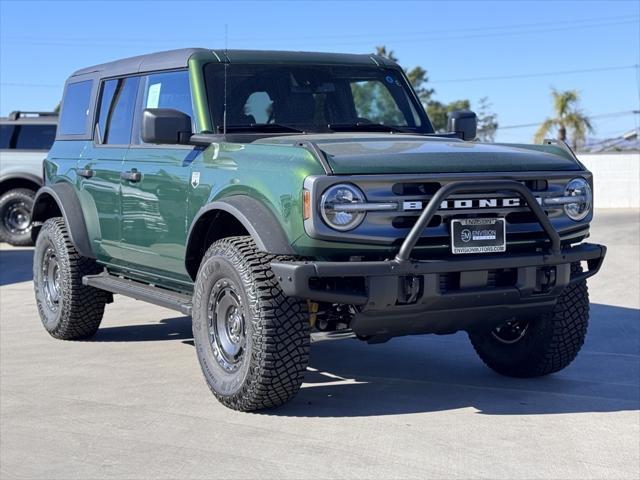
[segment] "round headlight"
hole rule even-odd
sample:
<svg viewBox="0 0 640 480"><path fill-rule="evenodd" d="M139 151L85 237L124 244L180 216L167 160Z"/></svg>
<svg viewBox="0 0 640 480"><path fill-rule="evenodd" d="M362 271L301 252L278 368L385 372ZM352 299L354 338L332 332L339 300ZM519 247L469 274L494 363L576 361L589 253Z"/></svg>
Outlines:
<svg viewBox="0 0 640 480"><path fill-rule="evenodd" d="M567 197L576 197L576 203L566 203L564 206L564 211L572 220L577 221L584 219L590 212L592 207L592 194L591 189L587 181L581 178L575 178L566 185L564 195Z"/></svg>
<svg viewBox="0 0 640 480"><path fill-rule="evenodd" d="M348 231L358 226L363 220L366 212L348 207L351 205L365 202L365 197L362 191L353 185L347 184L339 184L330 187L324 193L321 198L320 205L320 211L323 219L328 226L336 230L343 231Z"/></svg>

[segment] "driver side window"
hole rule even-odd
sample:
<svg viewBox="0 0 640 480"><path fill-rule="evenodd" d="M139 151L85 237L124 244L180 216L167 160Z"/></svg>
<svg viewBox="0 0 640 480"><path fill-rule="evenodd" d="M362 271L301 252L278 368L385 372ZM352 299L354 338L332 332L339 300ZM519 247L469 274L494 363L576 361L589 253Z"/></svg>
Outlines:
<svg viewBox="0 0 640 480"><path fill-rule="evenodd" d="M142 101L142 109L151 108L160 108L173 109L186 114L192 119L192 128L195 130L194 118L188 71L185 70L153 74L142 77L144 84L144 91Z"/></svg>

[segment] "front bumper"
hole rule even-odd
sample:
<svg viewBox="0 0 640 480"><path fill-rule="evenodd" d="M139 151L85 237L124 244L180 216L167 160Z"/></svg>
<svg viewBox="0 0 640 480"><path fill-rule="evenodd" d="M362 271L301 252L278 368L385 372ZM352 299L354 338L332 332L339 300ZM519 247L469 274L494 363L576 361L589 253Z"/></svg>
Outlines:
<svg viewBox="0 0 640 480"><path fill-rule="evenodd" d="M567 286L592 276L601 268L607 247L588 243L563 247L559 236L533 195L522 183L504 180L485 182L455 182L443 187L433 196L406 238L394 260L354 262L272 262L273 270L285 295L321 302L355 305L356 311L350 326L358 336L384 337L421 333L444 333L499 325L515 317L534 317L552 310L558 298ZM444 199L455 192L513 191L520 195L537 219L550 241L548 252L488 255L416 261L410 257L420 237ZM571 267L581 263L586 263L586 270Z"/></svg>
<svg viewBox="0 0 640 480"><path fill-rule="evenodd" d="M317 262L309 261L293 262L273 261L272 268L285 295L321 302L357 305L357 313L351 324L353 331L362 336L391 336L421 333L447 333L459 330L469 330L477 326L499 325L515 317L536 316L551 310L562 291L569 285L592 276L600 269L606 253L606 246L584 243L579 245L564 248L558 253L536 253L516 255L496 255L468 258L450 258L445 260L407 261L398 260L357 262ZM572 271L571 265L582 262L585 269Z"/></svg>

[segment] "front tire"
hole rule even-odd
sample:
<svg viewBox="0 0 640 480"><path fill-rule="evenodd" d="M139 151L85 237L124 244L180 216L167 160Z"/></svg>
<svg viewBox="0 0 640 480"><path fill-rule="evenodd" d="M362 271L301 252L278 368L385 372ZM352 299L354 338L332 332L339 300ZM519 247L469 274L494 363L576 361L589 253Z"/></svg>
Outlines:
<svg viewBox="0 0 640 480"><path fill-rule="evenodd" d="M560 371L569 365L575 358L583 345L587 331L589 315L589 300L586 280L582 280L566 288L559 298L552 312L531 320L515 319L499 328L490 331L470 332L469 337L474 348L485 364L498 373L514 377L537 377ZM579 265L572 265L572 272L581 271Z"/></svg>
<svg viewBox="0 0 640 480"><path fill-rule="evenodd" d="M29 189L21 188L17 188L4 193L0 198L0 240L8 243L14 246L30 246L34 244L31 238L31 212L35 195L35 192Z"/></svg>
<svg viewBox="0 0 640 480"><path fill-rule="evenodd" d="M103 317L105 305L110 299L107 292L82 284L82 276L100 273L101 269L93 259L82 257L76 250L69 236L67 226L63 218L58 217L49 219L44 223L37 238L34 253L33 273L34 285L37 306L43 325L50 335L57 339L70 340L85 339L94 335L98 329Z"/></svg>
<svg viewBox="0 0 640 480"><path fill-rule="evenodd" d="M291 399L298 391L303 380L308 361L310 338L309 322L303 300L284 296L270 266L270 262L277 257L258 251L251 237L230 237L215 242L207 251L202 261L195 284L192 315L194 340L199 361L208 386L219 401L227 407L242 411L252 411L281 405Z"/></svg>

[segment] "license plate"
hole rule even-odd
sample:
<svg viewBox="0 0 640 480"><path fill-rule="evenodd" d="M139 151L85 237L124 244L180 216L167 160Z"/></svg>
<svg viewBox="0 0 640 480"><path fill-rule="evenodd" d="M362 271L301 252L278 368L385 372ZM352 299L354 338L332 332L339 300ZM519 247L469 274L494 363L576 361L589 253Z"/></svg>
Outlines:
<svg viewBox="0 0 640 480"><path fill-rule="evenodd" d="M505 230L505 220L502 218L470 218L468 219L453 219L451 222L451 238L452 254L459 254L484 253L495 252L502 252L506 251Z"/></svg>

